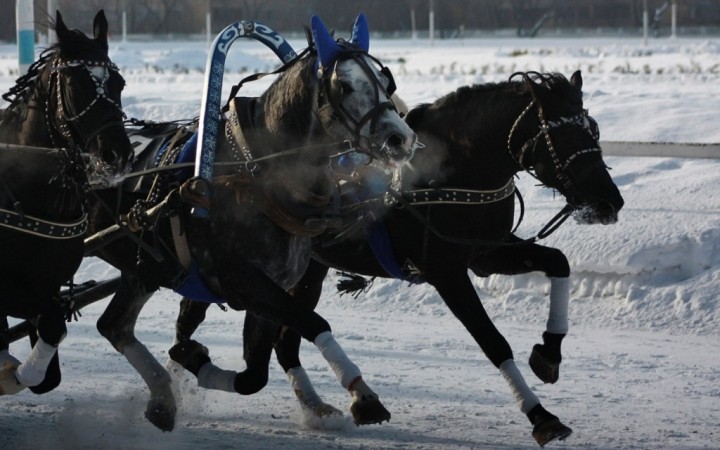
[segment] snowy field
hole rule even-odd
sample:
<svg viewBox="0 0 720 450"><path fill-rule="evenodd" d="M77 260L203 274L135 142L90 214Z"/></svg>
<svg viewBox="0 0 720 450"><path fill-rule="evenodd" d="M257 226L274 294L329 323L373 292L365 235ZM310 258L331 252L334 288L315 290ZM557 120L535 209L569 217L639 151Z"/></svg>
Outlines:
<svg viewBox="0 0 720 450"><path fill-rule="evenodd" d="M539 341L547 316L547 282L538 275L476 279L476 286L489 313L514 348L519 367L545 407L575 430L569 440L548 444L551 448L624 449L720 449L720 160L605 157L626 202L617 225L582 226L569 221L543 243L566 251L573 271L570 310L570 332L564 343L564 356L559 383L545 386L534 377L526 362L533 344ZM313 426L303 420L281 368L273 362L268 388L250 397L201 390L188 376L178 379L180 403L175 431L163 434L142 418L148 394L141 379L94 329L106 301L88 307L79 322L73 323L61 348L63 384L50 394L35 396L28 391L0 399L0 447L4 449L369 449L536 449L529 422L517 408L503 379L431 288L383 280L359 298L335 296L333 279L328 279L319 310L331 323L337 338L393 415L388 424L355 428L347 413L343 420ZM514 71L583 71L585 102L606 140L720 143L720 40L655 39L645 48L640 40L586 39L516 39L436 41L432 48L420 41L371 41L371 53L393 69L401 96L411 105L431 101L463 85L504 80ZM157 120L195 117L199 111L206 52L204 42L111 42L111 55L128 82L123 98L127 116ZM241 314L211 308L208 319L195 337L209 347L216 365L242 370ZM171 344L178 296L162 290L147 306L136 333L163 362ZM563 206L563 201L525 175L518 182L528 209L519 235L531 236ZM259 42L237 42L228 56L225 90L250 72L272 70L278 62ZM314 347L304 342L302 351L306 368L324 399L342 409L350 400ZM5 91L15 82L13 45L0 45L0 91ZM99 260L87 260L76 281L107 278L115 272ZM241 94L254 96L268 85L265 81L249 84ZM28 354L24 341L10 348L18 358Z"/></svg>

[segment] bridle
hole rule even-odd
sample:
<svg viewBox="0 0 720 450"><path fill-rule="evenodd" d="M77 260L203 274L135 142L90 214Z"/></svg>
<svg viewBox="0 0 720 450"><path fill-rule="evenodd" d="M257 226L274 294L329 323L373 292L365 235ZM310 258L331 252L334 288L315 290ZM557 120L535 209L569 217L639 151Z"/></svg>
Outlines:
<svg viewBox="0 0 720 450"><path fill-rule="evenodd" d="M124 127L123 119L127 118L119 104L109 96L107 85L112 72L119 73L117 66L110 61L81 59L77 60L64 61L59 58L55 58L50 69L50 76L46 106L48 129L53 146L58 147L77 148L86 149L87 143L109 127ZM78 112L67 98L66 87L62 80L61 75L64 71L80 67L84 69L89 75L95 86L95 96L85 108ZM122 119L108 121L97 127L85 136L81 131L77 121L89 113L93 106L101 101L107 101L117 109ZM53 96L53 89L55 89L56 106L54 115L49 101ZM98 67L102 73L98 75Z"/></svg>
<svg viewBox="0 0 720 450"><path fill-rule="evenodd" d="M543 138L554 167L555 176L560 183L566 198L570 198L570 194L578 192L577 187L567 173L567 169L579 156L591 153L601 152L601 147L595 146L574 151L563 163L559 158L550 131L565 126L573 126L581 128L591 135L593 141L597 143L599 139L597 127L593 127L594 120L590 118L587 110L583 109L580 113L570 116L562 116L553 122L547 120L541 103L534 88L535 84L530 78L530 73L515 73L509 79L521 74L533 98L526 108L522 111L513 124L508 134L507 145L508 152L517 165L540 181L538 177L534 172L532 164L525 163L527 152L534 154L538 142ZM539 123L539 131L532 137L527 140L515 151L512 147L512 141L515 133L523 119L534 106L537 110L537 119Z"/></svg>
<svg viewBox="0 0 720 450"><path fill-rule="evenodd" d="M380 117L386 110L397 111L394 103L390 100L393 93L396 89L395 81L389 69L373 56L349 43L339 40L338 43L342 46L343 50L336 59L331 70L318 69L321 80L321 87L320 96L326 100L325 104L318 109L321 114L330 107L330 119L339 122L353 137L352 146L360 149L365 148L377 152L382 152L387 143L377 144L368 136L362 135L362 130L369 121L370 136L374 134ZM348 59L352 59L360 66L370 80L373 88L376 104L360 118L356 118L347 110L338 97L337 93L332 84L339 63ZM387 89L373 71L365 57L370 59L380 66L379 72L386 76L389 81ZM380 94L385 94L387 101L380 101Z"/></svg>

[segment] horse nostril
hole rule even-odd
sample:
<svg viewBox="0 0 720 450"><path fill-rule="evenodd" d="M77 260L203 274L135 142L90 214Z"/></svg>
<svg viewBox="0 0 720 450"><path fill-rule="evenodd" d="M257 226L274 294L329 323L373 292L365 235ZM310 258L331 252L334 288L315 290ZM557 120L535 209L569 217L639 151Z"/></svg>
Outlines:
<svg viewBox="0 0 720 450"><path fill-rule="evenodd" d="M387 138L386 142L389 147L399 147L403 146L404 140L403 136L402 136L398 134L392 134Z"/></svg>
<svg viewBox="0 0 720 450"><path fill-rule="evenodd" d="M119 161L119 156L117 152L113 150L103 150L102 153L102 160L108 164L114 164Z"/></svg>

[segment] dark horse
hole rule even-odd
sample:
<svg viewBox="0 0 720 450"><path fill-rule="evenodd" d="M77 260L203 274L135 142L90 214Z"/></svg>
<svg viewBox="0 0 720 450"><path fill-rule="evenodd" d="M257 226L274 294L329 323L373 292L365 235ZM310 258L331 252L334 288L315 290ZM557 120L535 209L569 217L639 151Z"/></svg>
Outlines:
<svg viewBox="0 0 720 450"><path fill-rule="evenodd" d="M560 74L521 74L520 80L463 87L431 104L422 105L409 112L406 119L426 146L401 171L393 186L395 206L385 210L380 222L370 222L346 239L330 244L336 233L326 233L315 241L312 264L294 290L295 300L314 309L319 299L322 283L330 267L376 277L391 277L431 284L508 382L521 410L534 426L533 435L541 446L553 439L567 437L572 431L542 407L539 400L526 384L513 359L513 351L487 315L467 273L468 268L480 276L542 271L551 279L550 312L542 343L533 348L530 365L541 380L552 383L558 379L561 340L566 335L570 267L562 251L538 245L533 239L524 241L512 233L515 207L513 176L523 169L534 174L539 181L563 194L568 203L564 212L574 211L579 223L614 223L624 201L607 171L601 155L597 124L583 108L580 71L568 80ZM253 373L257 382L264 383L273 343L278 358L303 406L319 414L337 411L319 398L298 360L299 339L290 329L278 335L278 327L247 315L244 330L247 373ZM204 317L207 306L184 298L177 326L177 340L188 340ZM358 211L359 206L374 200L355 183L357 205L347 205L350 210ZM359 220L369 211L360 207ZM384 212L376 209L371 211L376 217Z"/></svg>
<svg viewBox="0 0 720 450"><path fill-rule="evenodd" d="M59 42L43 52L41 56L3 97L10 104L0 114L0 145L0 315L0 375L0 394L12 394L28 386L35 393L47 392L57 386L61 379L56 349L66 333L63 305L55 298L62 284L70 280L82 261L87 217L85 206L86 195L91 184L109 184L118 179L128 167L132 149L124 130L120 96L125 83L108 56L107 21L101 10L93 20L94 39L77 30L68 30L58 11L54 26ZM9 345L1 336L7 325L7 316L33 320L39 333L31 335L32 351L22 364L8 353Z"/></svg>
<svg viewBox="0 0 720 450"><path fill-rule="evenodd" d="M164 256L160 263L125 238L99 248L97 255L121 270L121 285L98 322L98 329L141 375L152 393L145 413L148 420L163 430L173 430L176 408L169 374L133 333L141 308L158 288L165 287L183 291L194 274L204 282L206 298L217 301L223 298L232 309L247 309L250 313L295 329L301 336L316 344L334 369L342 385L350 391L356 404L359 423L385 420L387 412L374 410L378 398L361 379L359 369L349 360L331 334L329 325L322 317L296 303L286 290L296 284L309 264L312 237L339 222L339 199L334 180L328 176L329 158L339 152L341 142L352 141L357 149L397 167L410 158L416 144L416 135L398 114L389 98L392 82L389 72L377 66L378 62L367 53L369 41L366 21L362 15L357 20L350 42L334 41L320 20L313 16L312 25L314 44L305 55L288 64L286 69L258 99L233 99L221 123L221 132L217 146L216 175L212 183L212 202L207 220L191 215L193 189L199 185L193 178L167 196L159 187L182 183L182 178L172 179L176 170L162 172L152 183L150 192L124 192L116 211L139 210L146 202L150 208L134 216L150 222L140 234ZM207 357L198 346L180 345L173 348L170 354L198 376L202 385L223 375L210 371L198 371ZM169 126L172 132L164 154L173 153L185 139L193 148L195 136L189 130L166 124L157 127L162 131ZM105 230L114 218L100 204L91 215L92 231ZM117 190L109 190L100 194L109 205L117 201ZM227 389L248 390L240 379ZM160 205L165 205L159 215L150 214Z"/></svg>

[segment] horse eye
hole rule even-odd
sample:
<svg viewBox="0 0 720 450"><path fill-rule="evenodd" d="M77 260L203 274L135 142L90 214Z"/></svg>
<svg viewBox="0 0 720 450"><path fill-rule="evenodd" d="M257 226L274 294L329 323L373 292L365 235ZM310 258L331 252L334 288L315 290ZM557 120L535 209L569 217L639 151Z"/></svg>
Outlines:
<svg viewBox="0 0 720 450"><path fill-rule="evenodd" d="M339 90L341 95L346 95L351 93L355 91L351 84L345 81L339 80L337 80L336 85Z"/></svg>

